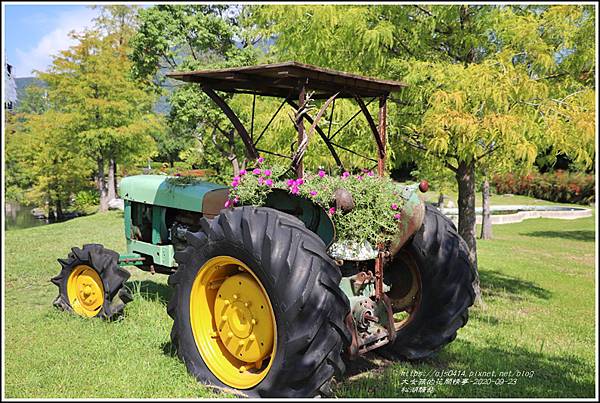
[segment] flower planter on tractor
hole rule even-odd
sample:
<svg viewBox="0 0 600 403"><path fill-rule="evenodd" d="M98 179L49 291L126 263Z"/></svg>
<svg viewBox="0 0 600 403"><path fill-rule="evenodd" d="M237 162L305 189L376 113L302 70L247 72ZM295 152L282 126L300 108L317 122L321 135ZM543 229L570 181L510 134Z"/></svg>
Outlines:
<svg viewBox="0 0 600 403"><path fill-rule="evenodd" d="M331 377L344 374L345 362L373 349L385 349L388 356L412 360L427 358L456 337L457 330L467 322L468 308L473 302L473 274L466 245L451 222L433 207L423 203L416 190L427 191L427 182L406 187L398 194L402 201L398 237L388 245L374 245L370 254L360 254L335 240L335 226L323 208L307 199L284 191L271 193L264 206L224 207L229 189L206 181L175 185L165 176L142 175L123 178L118 191L125 201L124 222L127 253L121 255L95 243L72 249L66 260L58 259L63 269L52 281L60 289L54 305L85 317L115 318L132 298L124 284L130 274L121 266L133 266L155 273L166 273L174 292L166 310L174 321L170 339L190 373L204 384L232 390L248 396L310 397L328 393ZM170 78L196 83L220 107L244 142L248 162L270 152L258 148L261 136L252 136L217 91L279 97L295 109L298 139L290 168L301 178L304 173L302 158L309 140L315 132L331 152L336 164L344 170L337 151L356 152L340 146L317 125L329 106L335 107L335 99L354 99L367 122L378 148L377 173L383 177L386 157L386 102L389 95L402 89L403 83L360 76L293 62L228 69L169 73ZM326 100L315 117L306 109L307 91L313 100ZM363 98L379 99L378 125L372 117ZM306 132L303 119L311 126Z"/></svg>

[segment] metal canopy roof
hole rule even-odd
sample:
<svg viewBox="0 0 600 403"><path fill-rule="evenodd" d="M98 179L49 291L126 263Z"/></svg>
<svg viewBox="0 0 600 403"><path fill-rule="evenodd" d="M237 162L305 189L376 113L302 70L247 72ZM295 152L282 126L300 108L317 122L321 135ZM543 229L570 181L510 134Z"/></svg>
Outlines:
<svg viewBox="0 0 600 403"><path fill-rule="evenodd" d="M214 90L237 93L251 93L259 95L298 99L303 83L307 91L314 91L313 99L328 98L339 91L338 98L370 97L385 96L392 92L397 92L407 85L397 81L378 79L314 66L293 61L280 63L211 70L203 70L187 72L172 72L167 74L168 77L188 82L192 82L207 86Z"/></svg>

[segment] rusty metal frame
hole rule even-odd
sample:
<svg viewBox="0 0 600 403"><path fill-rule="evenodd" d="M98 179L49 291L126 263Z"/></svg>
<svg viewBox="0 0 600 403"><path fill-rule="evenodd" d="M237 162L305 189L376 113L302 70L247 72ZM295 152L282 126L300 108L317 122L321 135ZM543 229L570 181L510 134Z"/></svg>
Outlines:
<svg viewBox="0 0 600 403"><path fill-rule="evenodd" d="M330 136L335 104L335 95L333 99L332 109L327 135L318 124L319 116L314 118L305 111L299 114L295 123L298 134L298 145L302 144L306 135L303 123L304 118L312 125L311 129L317 132L326 145L339 168L343 170L344 166L335 148L337 147L366 159L377 162L378 175L383 176L385 171L386 145L387 94L379 97L378 125L368 109L368 105L372 103L377 97L372 97L367 104L363 98L355 94L354 98L360 109ZM273 116L258 136L254 140L254 125L256 96L260 94L250 92L253 96L250 132L246 129L235 113L223 98L218 95L213 88L206 84L201 84L201 88L226 115L240 136L245 146L247 159L257 159L260 152L290 159L295 162L295 172L300 177L304 174L303 162L303 155L297 160L292 156L287 156L255 147L258 143L275 118L286 103L298 111L303 108L306 101L306 90L309 83L307 78L306 80L297 82L300 89L298 103L294 102L289 96L285 97ZM366 156L332 141L334 137L362 112L364 116L376 142L378 153L377 160Z"/></svg>

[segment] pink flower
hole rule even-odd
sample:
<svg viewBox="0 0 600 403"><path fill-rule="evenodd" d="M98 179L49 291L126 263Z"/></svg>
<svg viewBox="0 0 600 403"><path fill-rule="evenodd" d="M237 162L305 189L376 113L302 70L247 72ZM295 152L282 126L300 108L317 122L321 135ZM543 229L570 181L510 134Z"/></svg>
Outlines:
<svg viewBox="0 0 600 403"><path fill-rule="evenodd" d="M232 204L231 200L228 199L224 204L225 209L226 208L229 208Z"/></svg>
<svg viewBox="0 0 600 403"><path fill-rule="evenodd" d="M261 157L257 159L258 163L262 163L266 160L262 157Z"/></svg>
<svg viewBox="0 0 600 403"><path fill-rule="evenodd" d="M256 168L251 172L256 175L260 175L262 172L262 170L258 168Z"/></svg>
<svg viewBox="0 0 600 403"><path fill-rule="evenodd" d="M317 191L313 191L315 190L311 191L310 192L311 197L312 196L316 196L317 195Z"/></svg>
<svg viewBox="0 0 600 403"><path fill-rule="evenodd" d="M364 173L368 173L370 170L366 168L363 168L362 171Z"/></svg>
<svg viewBox="0 0 600 403"><path fill-rule="evenodd" d="M398 209L398 205L396 203L392 203L391 205L391 209L393 210L397 210Z"/></svg>
<svg viewBox="0 0 600 403"><path fill-rule="evenodd" d="M244 169L242 169L239 171L239 175L242 176L246 174L248 172Z"/></svg>
<svg viewBox="0 0 600 403"><path fill-rule="evenodd" d="M336 211L335 207L331 207L329 210L329 215L334 215Z"/></svg>
<svg viewBox="0 0 600 403"><path fill-rule="evenodd" d="M326 174L324 170L320 170L318 171L318 175L320 178L324 178L322 177L326 176Z"/></svg>
<svg viewBox="0 0 600 403"><path fill-rule="evenodd" d="M238 203L239 201L238 197L236 197L233 199L233 203L234 205Z"/></svg>
<svg viewBox="0 0 600 403"><path fill-rule="evenodd" d="M363 177L361 175L357 175L356 178L358 181L362 181Z"/></svg>
<svg viewBox="0 0 600 403"><path fill-rule="evenodd" d="M345 179L350 175L349 172L345 171L342 175L342 178Z"/></svg>
<svg viewBox="0 0 600 403"><path fill-rule="evenodd" d="M293 179L289 179L287 182L287 186L289 187L295 185L295 181Z"/></svg>
<svg viewBox="0 0 600 403"><path fill-rule="evenodd" d="M273 181L271 179L267 179L265 182L266 185L270 187L273 185Z"/></svg>
<svg viewBox="0 0 600 403"><path fill-rule="evenodd" d="M291 193L295 195L297 195L299 193L299 189L297 185L293 185L291 188Z"/></svg>
<svg viewBox="0 0 600 403"><path fill-rule="evenodd" d="M304 182L303 178L299 178L294 182L298 185L302 185Z"/></svg>
<svg viewBox="0 0 600 403"><path fill-rule="evenodd" d="M258 184L261 185L263 184L263 179L264 178L260 177L258 179Z"/></svg>
<svg viewBox="0 0 600 403"><path fill-rule="evenodd" d="M401 219L401 215L400 213L396 213L395 215L394 213L394 217L396 220L400 220Z"/></svg>
<svg viewBox="0 0 600 403"><path fill-rule="evenodd" d="M371 177L375 175L374 174L373 171L370 171L366 174Z"/></svg>
<svg viewBox="0 0 600 403"><path fill-rule="evenodd" d="M232 187L235 188L240 184L236 181L232 181L231 184Z"/></svg>
<svg viewBox="0 0 600 403"><path fill-rule="evenodd" d="M267 169L264 170L264 175L266 176L270 176L271 174L271 170Z"/></svg>

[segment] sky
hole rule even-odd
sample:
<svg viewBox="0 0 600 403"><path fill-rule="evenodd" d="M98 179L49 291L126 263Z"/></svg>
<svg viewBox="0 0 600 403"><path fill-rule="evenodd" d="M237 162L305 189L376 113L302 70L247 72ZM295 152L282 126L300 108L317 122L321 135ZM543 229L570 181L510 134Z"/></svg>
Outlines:
<svg viewBox="0 0 600 403"><path fill-rule="evenodd" d="M52 61L52 56L74 44L67 34L72 30L79 31L92 25L92 19L98 14L98 10L94 10L86 5L62 5L58 4L50 5L34 5L8 4L4 3L4 45L7 62L14 66L16 77L26 77L33 76L32 69L45 71Z"/></svg>

